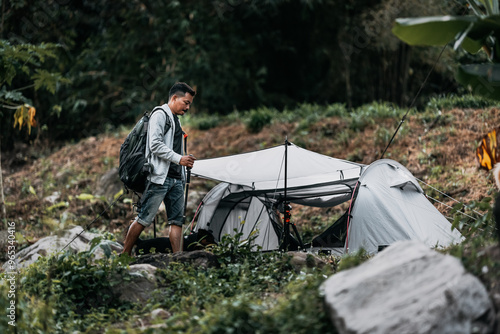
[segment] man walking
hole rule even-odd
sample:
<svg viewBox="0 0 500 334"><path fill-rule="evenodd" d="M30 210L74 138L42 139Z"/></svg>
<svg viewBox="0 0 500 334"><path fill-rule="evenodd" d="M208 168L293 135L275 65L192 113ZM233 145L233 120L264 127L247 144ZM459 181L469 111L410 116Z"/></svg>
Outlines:
<svg viewBox="0 0 500 334"><path fill-rule="evenodd" d="M183 133L178 116L184 115L189 109L196 93L190 86L182 82L178 82L170 89L168 103L161 106L161 110L155 111L150 118L149 124L146 154L153 169L150 178L150 184L142 197L138 215L129 227L124 243L123 253L131 254L132 249L144 228L151 225L162 201L165 203L170 231L170 239L174 253L181 250L182 229L184 208L183 196L184 192L185 174L184 167L192 168L196 159L189 155L182 156L182 149Z"/></svg>

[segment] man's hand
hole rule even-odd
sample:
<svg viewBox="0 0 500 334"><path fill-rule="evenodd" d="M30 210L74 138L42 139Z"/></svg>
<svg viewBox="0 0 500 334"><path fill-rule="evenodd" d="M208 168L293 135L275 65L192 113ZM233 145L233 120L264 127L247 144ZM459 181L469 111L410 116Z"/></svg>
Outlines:
<svg viewBox="0 0 500 334"><path fill-rule="evenodd" d="M180 165L185 166L189 168L192 168L196 159L195 157L191 155L186 155L188 156L182 156L182 157L179 163Z"/></svg>

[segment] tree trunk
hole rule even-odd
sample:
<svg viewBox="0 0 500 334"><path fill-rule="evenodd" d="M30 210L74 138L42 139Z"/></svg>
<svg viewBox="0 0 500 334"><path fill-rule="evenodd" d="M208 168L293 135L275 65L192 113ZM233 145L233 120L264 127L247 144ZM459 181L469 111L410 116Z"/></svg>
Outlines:
<svg viewBox="0 0 500 334"><path fill-rule="evenodd" d="M2 2L2 10L0 26L0 38L3 39L4 31L4 27L5 9L5 5L6 1L4 0Z"/></svg>
<svg viewBox="0 0 500 334"><path fill-rule="evenodd" d="M401 86L402 92L401 90L401 95L400 106L408 105L410 99L408 96L408 81L409 77L410 63L412 52L412 47L405 44L401 44L400 48L402 49L402 56L401 54L402 61Z"/></svg>
<svg viewBox="0 0 500 334"><path fill-rule="evenodd" d="M5 200L3 188L2 165L1 167L1 137L0 139L0 206L2 214L2 218L5 219L6 219L6 213Z"/></svg>
<svg viewBox="0 0 500 334"><path fill-rule="evenodd" d="M344 58L345 68L345 79L346 91L346 95L347 105L350 110L352 107L352 90L350 78L350 61L346 60L345 56Z"/></svg>

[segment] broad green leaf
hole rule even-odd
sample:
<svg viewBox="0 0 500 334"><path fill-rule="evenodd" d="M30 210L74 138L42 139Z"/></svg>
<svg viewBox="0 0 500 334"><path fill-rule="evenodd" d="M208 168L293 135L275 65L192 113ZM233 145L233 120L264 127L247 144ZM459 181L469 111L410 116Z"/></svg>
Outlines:
<svg viewBox="0 0 500 334"><path fill-rule="evenodd" d="M454 50L457 50L463 43L470 31L472 30L473 25L471 22L467 28L467 29L458 33L456 38L455 43L453 47ZM478 51L479 50L474 50L476 51L471 53L474 53ZM479 48L481 47L480 45Z"/></svg>
<svg viewBox="0 0 500 334"><path fill-rule="evenodd" d="M459 67L456 76L457 81L471 89L472 93L492 99L500 99L500 64L474 64L470 65L463 65Z"/></svg>
<svg viewBox="0 0 500 334"><path fill-rule="evenodd" d="M477 22L474 22L473 26L471 30L468 35L468 37L474 40L484 40L491 35L498 36L500 32L500 15L493 15L483 18L478 18Z"/></svg>
<svg viewBox="0 0 500 334"><path fill-rule="evenodd" d="M482 47L483 43L475 40L469 39L471 38L466 37L463 41L461 45L462 48L468 52L472 54L474 54L480 51Z"/></svg>
<svg viewBox="0 0 500 334"><path fill-rule="evenodd" d="M471 16L458 17L452 16L442 16L438 17L403 18L396 19L392 30L393 34L406 43L412 45L429 45L433 46L444 45L454 40L458 34L467 29L471 23L475 23L481 20L477 17Z"/></svg>

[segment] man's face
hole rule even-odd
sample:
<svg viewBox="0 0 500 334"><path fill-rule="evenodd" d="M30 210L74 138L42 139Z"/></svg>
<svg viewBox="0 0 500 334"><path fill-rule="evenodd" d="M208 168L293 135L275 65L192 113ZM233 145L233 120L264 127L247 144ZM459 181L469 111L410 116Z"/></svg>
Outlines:
<svg viewBox="0 0 500 334"><path fill-rule="evenodd" d="M184 115L184 113L188 111L193 101L193 97L190 93L186 93L185 96L183 96L173 95L171 99L171 103L169 103L169 106L172 112L177 115Z"/></svg>

